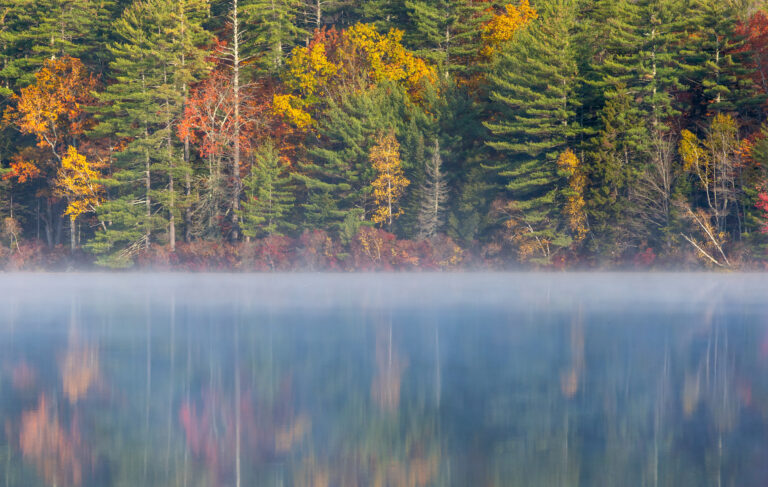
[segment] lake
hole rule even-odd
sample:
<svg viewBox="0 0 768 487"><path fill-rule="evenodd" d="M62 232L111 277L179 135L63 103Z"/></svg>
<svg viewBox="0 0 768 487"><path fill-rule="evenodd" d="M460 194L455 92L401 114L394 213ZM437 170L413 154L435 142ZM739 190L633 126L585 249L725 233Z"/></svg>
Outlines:
<svg viewBox="0 0 768 487"><path fill-rule="evenodd" d="M382 486L768 486L768 276L729 274L296 274L290 275L164 274L0 274L0 486L164 486Z"/></svg>

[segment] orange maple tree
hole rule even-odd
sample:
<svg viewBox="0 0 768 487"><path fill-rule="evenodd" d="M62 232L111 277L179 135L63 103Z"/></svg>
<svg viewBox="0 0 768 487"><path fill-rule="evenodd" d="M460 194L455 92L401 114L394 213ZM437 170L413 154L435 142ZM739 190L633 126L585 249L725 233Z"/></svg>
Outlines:
<svg viewBox="0 0 768 487"><path fill-rule="evenodd" d="M39 147L49 147L55 158L60 161L63 156L63 146L84 133L90 122L84 110L84 106L93 102L92 92L96 85L96 81L79 59L67 56L46 60L40 70L35 76L35 83L22 89L19 95L15 97L16 105L5 112L6 120L15 124L22 133L34 135L37 139Z"/></svg>

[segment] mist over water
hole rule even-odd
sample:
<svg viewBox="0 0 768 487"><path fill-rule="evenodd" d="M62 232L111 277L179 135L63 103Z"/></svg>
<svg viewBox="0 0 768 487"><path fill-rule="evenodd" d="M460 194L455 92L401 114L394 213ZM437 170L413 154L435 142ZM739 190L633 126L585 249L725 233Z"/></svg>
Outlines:
<svg viewBox="0 0 768 487"><path fill-rule="evenodd" d="M768 483L768 276L757 274L292 274L288 275L196 274L9 274L0 276L0 486L503 486L760 486Z"/></svg>

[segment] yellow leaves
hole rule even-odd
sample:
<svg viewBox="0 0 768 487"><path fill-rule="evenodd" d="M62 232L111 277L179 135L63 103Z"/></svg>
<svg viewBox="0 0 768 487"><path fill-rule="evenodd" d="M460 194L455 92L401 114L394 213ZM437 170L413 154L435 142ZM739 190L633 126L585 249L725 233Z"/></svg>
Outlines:
<svg viewBox="0 0 768 487"><path fill-rule="evenodd" d="M281 95L276 93L273 98L272 110L275 114L284 118L299 129L303 129L312 124L312 117L305 109L306 103L303 99L290 94Z"/></svg>
<svg viewBox="0 0 768 487"><path fill-rule="evenodd" d="M508 219L504 221L505 228L509 231L507 237L517 250L518 258L522 263L537 258L548 259L551 253L550 247L551 242L546 236L538 235L530 223L526 221L524 213L519 209L516 202L509 202L504 210L509 214Z"/></svg>
<svg viewBox="0 0 768 487"><path fill-rule="evenodd" d="M679 146L679 152L682 159L685 170L697 169L708 166L708 160L707 155L701 146L701 143L697 136L688 130L683 130L681 133L681 140Z"/></svg>
<svg viewBox="0 0 768 487"><path fill-rule="evenodd" d="M325 98L338 96L343 90L364 90L383 82L397 83L405 88L413 100L421 100L425 85L437 82L436 70L402 46L403 31L392 29L386 34L379 33L372 25L359 23L340 33L334 31L316 31L314 40L307 47L295 47L287 61L284 84L290 93L275 96L273 100L273 112L299 128L308 128L311 124L311 109Z"/></svg>
<svg viewBox="0 0 768 487"><path fill-rule="evenodd" d="M422 82L435 82L437 73L421 59L415 56L402 45L403 31L392 28L386 35L379 34L371 24L356 24L347 30L344 35L344 42L348 47L346 51L364 56L367 65L366 74L374 83L384 81L403 82L413 94L418 93ZM344 69L349 69L350 65L346 65Z"/></svg>
<svg viewBox="0 0 768 487"><path fill-rule="evenodd" d="M287 85L292 89L299 91L305 96L310 97L316 94L322 86L339 71L339 66L328 60L325 43L319 42L307 47L298 47L294 48L290 57L287 62Z"/></svg>
<svg viewBox="0 0 768 487"><path fill-rule="evenodd" d="M403 213L402 209L395 209L395 206L404 193L404 189L411 183L403 174L399 152L400 147L393 133L378 136L375 146L370 151L369 158L378 176L372 183L374 197L376 208L371 219L375 223L386 223L390 225L394 219Z"/></svg>
<svg viewBox="0 0 768 487"><path fill-rule="evenodd" d="M103 186L96 182L102 175L87 161L85 156L80 154L74 147L70 146L62 161L56 182L56 195L67 197L68 205L65 212L73 220L83 213L95 210L100 204L103 198Z"/></svg>
<svg viewBox="0 0 768 487"><path fill-rule="evenodd" d="M557 161L557 165L560 171L566 174L568 178L569 189L566 193L566 200L564 212L568 220L569 226L573 234L574 240L579 241L583 240L588 232L585 208L586 204L584 198L584 193L587 181L585 174L581 169L581 163L575 154L568 148L566 151L561 154Z"/></svg>
<svg viewBox="0 0 768 487"><path fill-rule="evenodd" d="M507 4L505 8L505 12L494 16L491 20L482 27L482 38L485 45L482 52L483 55L488 56L492 55L502 44L512 39L514 34L534 20L538 18L538 14L535 8L530 5L529 0L521 0L520 5Z"/></svg>
<svg viewBox="0 0 768 487"><path fill-rule="evenodd" d="M278 430L275 435L275 451L282 453L287 453L307 435L311 428L311 421L307 415L301 415L287 426Z"/></svg>

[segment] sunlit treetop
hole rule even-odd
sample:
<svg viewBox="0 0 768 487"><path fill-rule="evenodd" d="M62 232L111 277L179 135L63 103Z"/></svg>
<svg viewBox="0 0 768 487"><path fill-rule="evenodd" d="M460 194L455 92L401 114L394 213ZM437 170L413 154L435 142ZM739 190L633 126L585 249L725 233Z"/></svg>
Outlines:
<svg viewBox="0 0 768 487"><path fill-rule="evenodd" d="M504 11L493 16L491 20L482 26L482 36L484 43L482 54L486 56L490 56L503 44L511 40L518 31L529 24L532 21L538 18L538 14L535 8L530 5L529 0L521 0L519 5L507 4Z"/></svg>
<svg viewBox="0 0 768 487"><path fill-rule="evenodd" d="M402 86L408 93L413 101L420 101L426 86L437 80L436 70L402 45L403 31L392 29L386 34L379 33L373 25L360 23L340 32L335 30L317 30L309 45L294 48L286 64L284 83L287 93L275 95L273 102L273 110L299 128L306 128L312 124L311 108L327 98L334 98L343 92L364 90L383 82L391 82Z"/></svg>
<svg viewBox="0 0 768 487"><path fill-rule="evenodd" d="M23 133L36 135L40 146L50 146L55 152L63 137L82 135L87 128L83 105L92 101L91 93L97 82L79 59L71 57L47 59L43 66L35 76L35 83L27 87L21 89L20 95L15 98L16 105L5 112L6 120L16 124Z"/></svg>

